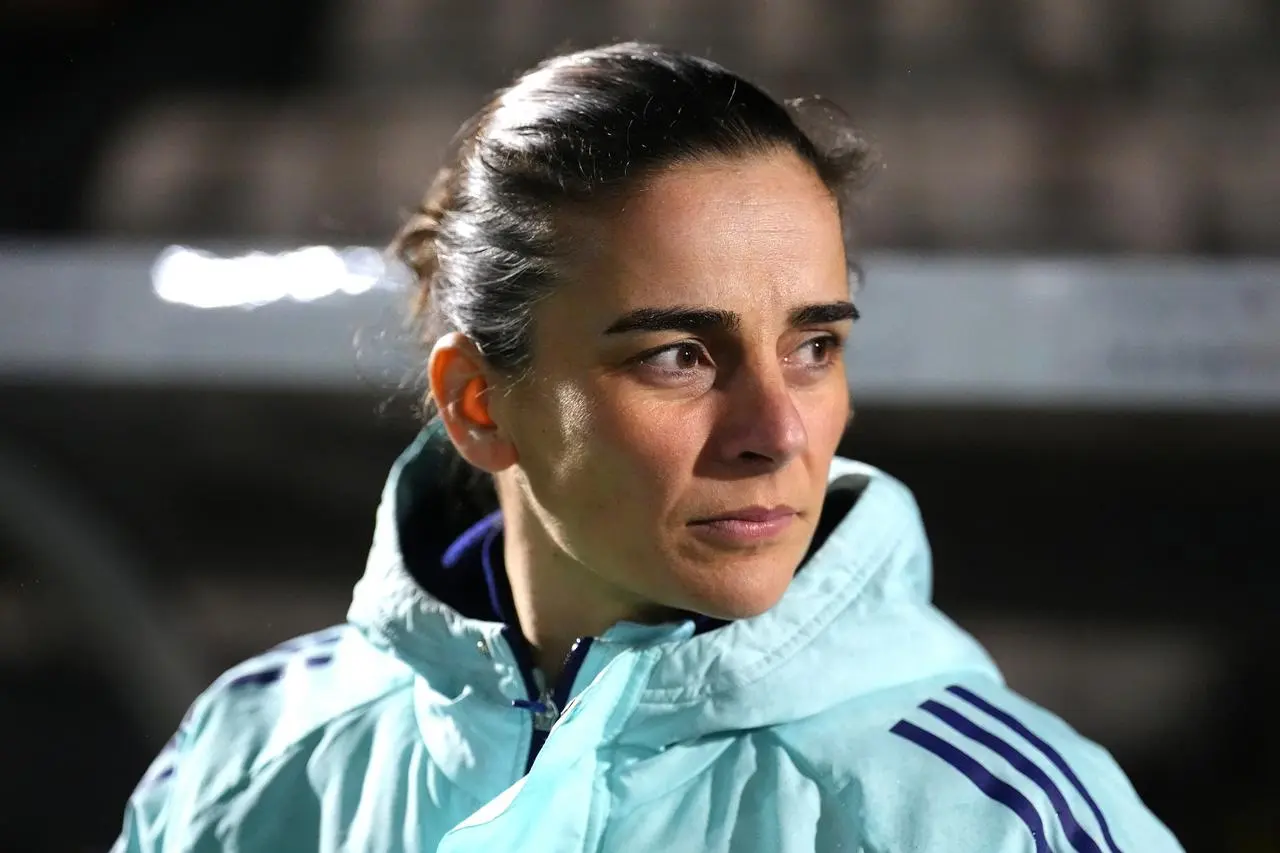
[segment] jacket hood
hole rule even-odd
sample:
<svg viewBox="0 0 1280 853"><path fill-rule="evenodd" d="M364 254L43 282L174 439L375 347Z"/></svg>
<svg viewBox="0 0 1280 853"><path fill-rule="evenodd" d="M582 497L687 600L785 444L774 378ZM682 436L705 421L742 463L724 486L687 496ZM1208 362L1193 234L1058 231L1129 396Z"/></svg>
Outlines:
<svg viewBox="0 0 1280 853"><path fill-rule="evenodd" d="M601 716L599 725L618 738L656 746L711 733L770 726L805 718L864 695L931 678L977 675L1000 679L994 665L979 644L931 605L931 554L917 505L906 486L872 466L838 457L831 466L827 502L810 553L779 602L765 613L700 632L692 620L659 626L620 624L593 642L593 668L579 673L567 717L588 700L583 689L619 710ZM395 655L437 687L444 680L505 702L526 695L519 659L506 641L503 624L494 617L490 594L476 572L443 567L446 551L486 511L447 492L439 434L425 430L394 465L380 504L366 572L357 585L348 620L372 642Z"/></svg>

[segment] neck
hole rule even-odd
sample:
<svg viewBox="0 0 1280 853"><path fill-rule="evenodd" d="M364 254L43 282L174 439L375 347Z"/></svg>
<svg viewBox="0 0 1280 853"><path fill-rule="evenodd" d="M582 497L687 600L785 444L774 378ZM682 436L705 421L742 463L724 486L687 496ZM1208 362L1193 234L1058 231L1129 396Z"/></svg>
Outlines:
<svg viewBox="0 0 1280 853"><path fill-rule="evenodd" d="M503 500L504 556L512 596L521 631L533 648L534 662L552 684L559 678L574 642L580 638L600 636L618 622L659 623L676 617L676 611L644 601L611 584L565 553L554 542L536 515L524 500Z"/></svg>

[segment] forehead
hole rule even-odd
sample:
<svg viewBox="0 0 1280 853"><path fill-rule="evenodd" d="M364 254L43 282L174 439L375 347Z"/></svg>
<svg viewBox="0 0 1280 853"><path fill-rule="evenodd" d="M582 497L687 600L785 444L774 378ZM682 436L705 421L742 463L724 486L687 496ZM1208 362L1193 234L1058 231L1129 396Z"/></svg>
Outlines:
<svg viewBox="0 0 1280 853"><path fill-rule="evenodd" d="M571 275L563 288L580 312L629 310L640 307L671 305L721 305L749 312L750 308L791 308L795 303L848 298L848 283L841 225L836 201L809 166L789 151L741 159L690 163L673 167L652 177L608 211L581 224Z"/></svg>

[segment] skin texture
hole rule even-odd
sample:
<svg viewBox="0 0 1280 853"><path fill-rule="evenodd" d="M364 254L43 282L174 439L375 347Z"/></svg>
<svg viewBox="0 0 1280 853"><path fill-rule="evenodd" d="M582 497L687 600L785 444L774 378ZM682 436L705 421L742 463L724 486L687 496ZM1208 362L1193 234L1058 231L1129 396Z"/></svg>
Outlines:
<svg viewBox="0 0 1280 853"><path fill-rule="evenodd" d="M836 202L808 166L789 151L678 165L651 178L607 212L566 217L577 247L565 283L535 307L532 372L518 383L491 372L463 335L449 335L434 348L428 374L447 429L464 458L495 475L506 526L505 556L522 630L535 646L539 665L553 678L575 637L599 635L619 621L659 622L691 611L731 620L760 614L778 602L809 545L824 498L828 469L851 412L841 350L852 320L806 319L796 326L796 309L850 300L841 227ZM752 542L728 542L708 534L698 520L752 505L793 507L797 513L778 535ZM689 330L606 332L635 309L675 307L724 310L736 314L736 327L709 325ZM494 424L467 416L466 387L479 376L487 386L481 400Z"/></svg>

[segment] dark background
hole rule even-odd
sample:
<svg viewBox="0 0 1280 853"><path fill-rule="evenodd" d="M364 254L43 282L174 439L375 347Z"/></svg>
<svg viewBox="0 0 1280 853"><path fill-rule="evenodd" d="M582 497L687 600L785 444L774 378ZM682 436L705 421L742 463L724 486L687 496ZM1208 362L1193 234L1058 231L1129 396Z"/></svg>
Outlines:
<svg viewBox="0 0 1280 853"><path fill-rule="evenodd" d="M7 247L148 240L384 241L430 176L445 138L487 90L552 49L624 37L648 37L708 53L785 94L826 93L842 103L883 149L888 165L872 193L864 230L874 247L912 253L1273 256L1280 245L1280 7L1262 0L1033 0L826 0L751 2L488 2L357 0L192 3L139 0L13 0L0 6L0 86L8 124L0 139L0 231ZM1275 548L1280 418L1275 407L1125 407L866 401L843 451L886 468L916 489L934 542L939 602L989 645L1015 685L1112 749L1154 809L1194 851L1280 851L1277 717L1272 697L1277 671ZM139 582L194 690L233 662L295 634L340 621L365 557L376 499L388 466L413 433L412 399L366 382L339 389L39 377L7 369L0 387L0 478L43 484L90 549L105 541L137 565ZM21 512L0 515L0 851L103 851L117 832L127 794L176 721L147 717L133 698L146 680L100 643L104 610L49 571Z"/></svg>

